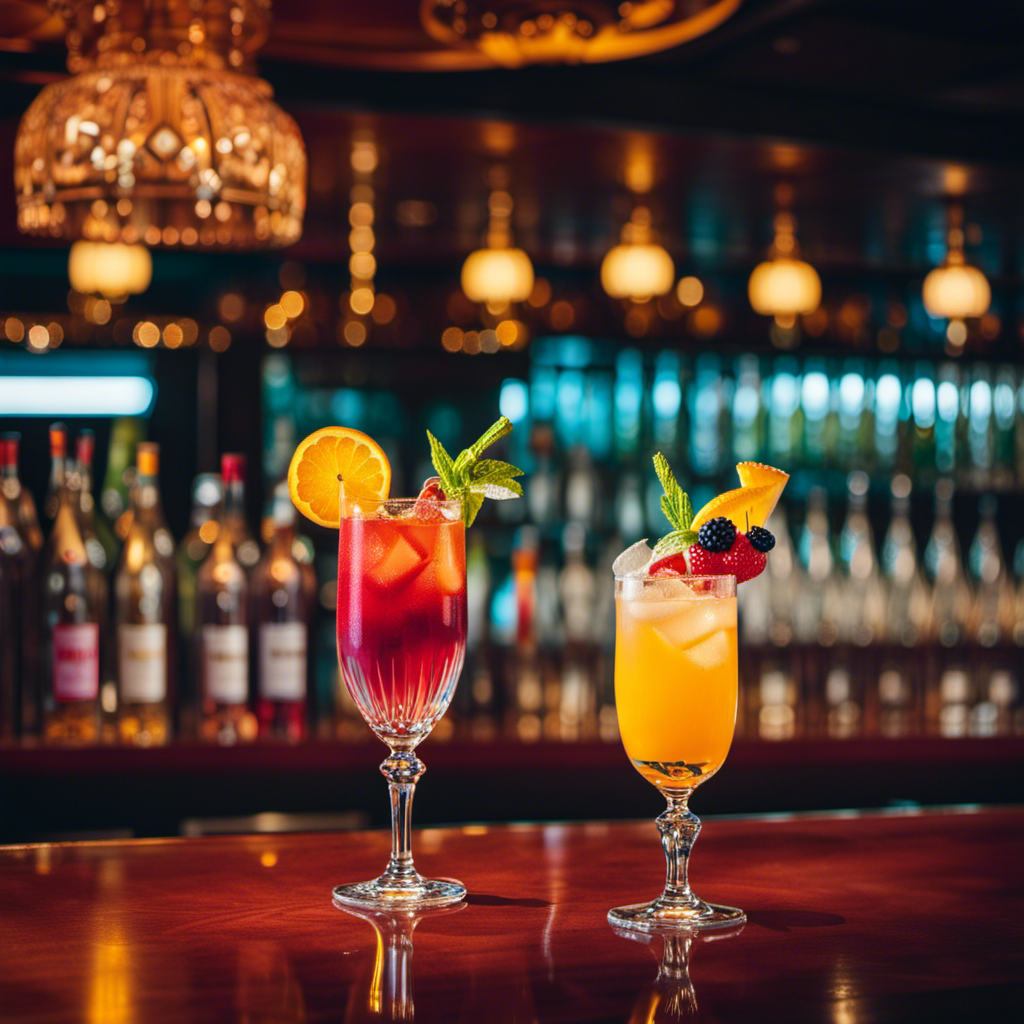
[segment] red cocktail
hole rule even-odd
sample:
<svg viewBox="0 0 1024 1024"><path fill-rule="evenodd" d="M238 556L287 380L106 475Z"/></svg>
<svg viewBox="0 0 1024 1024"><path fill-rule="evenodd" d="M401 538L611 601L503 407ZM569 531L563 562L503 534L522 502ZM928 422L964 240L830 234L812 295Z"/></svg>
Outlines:
<svg viewBox="0 0 1024 1024"><path fill-rule="evenodd" d="M464 660L466 632L465 528L461 502L429 498L397 499L347 504L343 493L340 505L337 622L338 656L341 676L352 698L374 733L391 749L381 768L391 791L393 833L391 858L386 872L378 879L335 887L334 898L340 903L365 907L411 908L448 905L466 896L463 884L449 879L423 879L415 869L411 851L411 803L415 785L425 768L413 750L448 709Z"/></svg>
<svg viewBox="0 0 1024 1024"><path fill-rule="evenodd" d="M466 628L465 528L460 515L460 502L417 502L394 498L383 503L383 509L369 517L343 516L340 522L337 607L337 641L340 672L351 697L374 732L394 749L410 750L431 730L449 705L464 659Z"/></svg>

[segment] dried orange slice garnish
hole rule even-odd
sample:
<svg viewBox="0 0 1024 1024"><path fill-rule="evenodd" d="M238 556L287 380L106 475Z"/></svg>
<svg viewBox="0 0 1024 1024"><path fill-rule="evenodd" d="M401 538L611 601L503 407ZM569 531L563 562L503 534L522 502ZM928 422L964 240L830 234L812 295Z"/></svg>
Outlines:
<svg viewBox="0 0 1024 1024"><path fill-rule="evenodd" d="M720 494L707 503L693 518L691 529L695 531L712 518L723 516L731 521L742 532L753 526L763 526L776 505L789 478L788 474L772 467L752 462L737 464L737 471L743 486Z"/></svg>
<svg viewBox="0 0 1024 1024"><path fill-rule="evenodd" d="M384 452L376 442L360 431L340 426L327 426L306 437L296 448L288 470L288 483L291 499L301 513L319 525L337 529L340 523L339 482L344 481L347 501L368 505L385 499L388 495L391 479L390 464Z"/></svg>

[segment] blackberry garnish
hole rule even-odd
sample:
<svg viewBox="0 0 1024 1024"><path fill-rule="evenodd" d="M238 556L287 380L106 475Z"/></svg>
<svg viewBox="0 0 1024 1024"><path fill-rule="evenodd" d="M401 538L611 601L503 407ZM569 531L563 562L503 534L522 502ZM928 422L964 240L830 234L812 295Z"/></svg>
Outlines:
<svg viewBox="0 0 1024 1024"><path fill-rule="evenodd" d="M760 552L766 553L774 548L775 544L775 539L772 533L763 527L755 526L750 528L747 534L750 543L753 548Z"/></svg>
<svg viewBox="0 0 1024 1024"><path fill-rule="evenodd" d="M725 552L731 548L736 538L736 527L727 517L716 517L703 524L698 531L698 543L706 550L710 552Z"/></svg>

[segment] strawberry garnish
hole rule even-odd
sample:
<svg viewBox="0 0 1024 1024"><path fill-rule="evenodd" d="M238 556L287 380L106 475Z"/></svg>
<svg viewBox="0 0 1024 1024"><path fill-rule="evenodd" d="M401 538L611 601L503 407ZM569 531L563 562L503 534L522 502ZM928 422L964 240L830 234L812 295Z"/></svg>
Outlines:
<svg viewBox="0 0 1024 1024"><path fill-rule="evenodd" d="M767 558L765 553L754 548L746 534L738 533L732 546L727 551L708 551L699 542L691 547L689 551L691 570L694 575L734 575L738 584L755 578L766 568Z"/></svg>
<svg viewBox="0 0 1024 1024"><path fill-rule="evenodd" d="M677 553L659 559L651 563L647 574L654 577L665 577L686 575L690 572L685 553Z"/></svg>

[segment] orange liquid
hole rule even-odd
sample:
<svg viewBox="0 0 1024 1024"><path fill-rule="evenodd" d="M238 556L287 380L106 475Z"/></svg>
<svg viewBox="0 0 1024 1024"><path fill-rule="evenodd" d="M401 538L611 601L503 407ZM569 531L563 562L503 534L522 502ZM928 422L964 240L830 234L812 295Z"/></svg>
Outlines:
<svg viewBox="0 0 1024 1024"><path fill-rule="evenodd" d="M719 769L729 752L735 725L738 691L736 597L705 597L661 599L649 595L634 599L616 598L615 694L620 733L627 755L640 773L659 789L677 791L690 790Z"/></svg>

